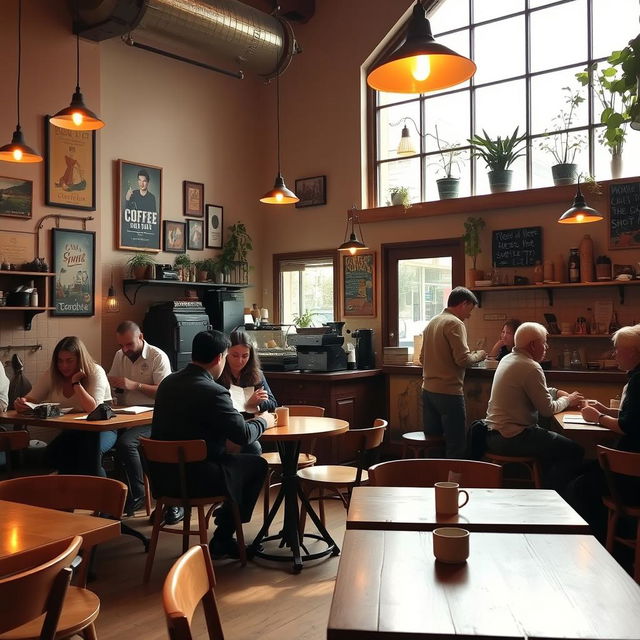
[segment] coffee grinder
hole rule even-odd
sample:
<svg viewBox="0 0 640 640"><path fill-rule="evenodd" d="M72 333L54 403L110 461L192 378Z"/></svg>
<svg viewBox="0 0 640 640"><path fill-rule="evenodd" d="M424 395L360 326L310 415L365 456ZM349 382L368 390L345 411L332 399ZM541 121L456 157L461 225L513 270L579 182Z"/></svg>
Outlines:
<svg viewBox="0 0 640 640"><path fill-rule="evenodd" d="M352 335L356 342L355 350L356 354L356 369L371 369L375 368L375 356L373 346L373 329L359 329L352 332Z"/></svg>

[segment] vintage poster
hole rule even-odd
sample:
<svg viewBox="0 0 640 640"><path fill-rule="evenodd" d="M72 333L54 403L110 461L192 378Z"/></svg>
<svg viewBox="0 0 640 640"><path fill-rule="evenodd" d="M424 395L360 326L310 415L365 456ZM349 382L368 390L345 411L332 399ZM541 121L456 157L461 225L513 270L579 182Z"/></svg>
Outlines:
<svg viewBox="0 0 640 640"><path fill-rule="evenodd" d="M375 296L375 252L367 252L344 256L343 269L344 295L344 317L357 316L375 317L376 313Z"/></svg>
<svg viewBox="0 0 640 640"><path fill-rule="evenodd" d="M4 216L28 219L32 218L32 200L33 182L30 180L25 180L17 178L4 177L0 177L0 215Z"/></svg>
<svg viewBox="0 0 640 640"><path fill-rule="evenodd" d="M53 271L56 275L53 279L53 316L93 316L95 312L94 300L95 288L95 232L53 228L52 233L52 253Z"/></svg>

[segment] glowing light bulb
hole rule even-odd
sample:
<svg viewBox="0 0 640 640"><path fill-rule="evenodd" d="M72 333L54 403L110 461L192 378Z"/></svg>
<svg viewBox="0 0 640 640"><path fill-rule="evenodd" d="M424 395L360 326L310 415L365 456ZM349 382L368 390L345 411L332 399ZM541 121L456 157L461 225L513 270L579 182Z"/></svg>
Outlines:
<svg viewBox="0 0 640 640"><path fill-rule="evenodd" d="M279 202L281 202L283 199L283 194L280 192L278 192L275 197L275 199Z"/></svg>
<svg viewBox="0 0 640 640"><path fill-rule="evenodd" d="M349 249L349 253L352 255L355 255L357 251L358 250L354 247L352 247Z"/></svg>
<svg viewBox="0 0 640 640"><path fill-rule="evenodd" d="M430 72L430 66L429 57L425 55L420 55L415 57L415 61L413 63L413 67L411 71L412 75L416 81L423 81L429 76Z"/></svg>
<svg viewBox="0 0 640 640"><path fill-rule="evenodd" d="M76 126L80 126L83 122L83 116L82 114L78 112L74 112L71 118L73 122Z"/></svg>
<svg viewBox="0 0 640 640"><path fill-rule="evenodd" d="M19 148L17 148L13 150L13 156L16 161L21 161L23 157L23 153L21 149Z"/></svg>
<svg viewBox="0 0 640 640"><path fill-rule="evenodd" d="M584 214L578 214L576 217L577 222L579 223L583 222L584 218Z"/></svg>

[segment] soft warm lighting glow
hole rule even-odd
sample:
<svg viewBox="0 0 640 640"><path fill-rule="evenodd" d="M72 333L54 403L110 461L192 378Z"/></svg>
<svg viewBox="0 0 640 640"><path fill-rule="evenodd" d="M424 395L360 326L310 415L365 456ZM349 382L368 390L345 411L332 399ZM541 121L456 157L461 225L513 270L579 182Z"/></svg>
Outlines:
<svg viewBox="0 0 640 640"><path fill-rule="evenodd" d="M278 174L274 184L274 188L263 195L259 201L268 204L274 204L278 205L291 204L298 202L299 200L295 193L286 187L282 175Z"/></svg>
<svg viewBox="0 0 640 640"><path fill-rule="evenodd" d="M119 302L115 294L115 290L113 285L109 287L108 294L105 304L106 312L114 313L119 311Z"/></svg>
<svg viewBox="0 0 640 640"><path fill-rule="evenodd" d="M427 79L430 74L430 66L429 57L425 55L420 55L415 57L412 61L413 65L412 75L416 81L421 82Z"/></svg>
<svg viewBox="0 0 640 640"><path fill-rule="evenodd" d="M78 112L74 112L71 117L73 122L76 126L80 126L83 122L83 118L82 114Z"/></svg>
<svg viewBox="0 0 640 640"><path fill-rule="evenodd" d="M355 205L354 208L348 211L347 224L345 231L345 235L344 242L336 249L340 252L347 253L354 255L359 251L368 249L367 245L357 237L355 230L355 224L357 223L360 230L360 236L363 238L361 226L360 226ZM349 228L351 228L351 232L349 235Z"/></svg>
<svg viewBox="0 0 640 640"><path fill-rule="evenodd" d="M21 161L23 157L23 153L21 149L19 148L15 148L12 153L13 157L16 162L20 162Z"/></svg>
<svg viewBox="0 0 640 640"><path fill-rule="evenodd" d="M275 196L276 200L279 202L281 202L283 199L283 194L281 193L277 193Z"/></svg>
<svg viewBox="0 0 640 640"><path fill-rule="evenodd" d="M349 249L349 253L352 255L354 255L356 254L358 249L354 247L350 247Z"/></svg>
<svg viewBox="0 0 640 640"><path fill-rule="evenodd" d="M9 162L22 163L35 163L40 162L44 159L33 149L25 144L23 135L19 124L13 134L11 143L0 147L0 160Z"/></svg>
<svg viewBox="0 0 640 640"><path fill-rule="evenodd" d="M584 224L600 221L604 218L600 212L588 206L578 184L576 194L572 206L558 219L558 223L565 224Z"/></svg>

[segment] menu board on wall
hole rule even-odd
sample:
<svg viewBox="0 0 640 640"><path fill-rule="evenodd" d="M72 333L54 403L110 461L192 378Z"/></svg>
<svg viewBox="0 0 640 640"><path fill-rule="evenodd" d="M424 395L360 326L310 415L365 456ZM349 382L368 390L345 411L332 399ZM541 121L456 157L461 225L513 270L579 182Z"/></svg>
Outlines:
<svg viewBox="0 0 640 640"><path fill-rule="evenodd" d="M537 262L542 260L542 227L538 226L493 231L492 240L492 262L495 267L524 267L533 266Z"/></svg>
<svg viewBox="0 0 640 640"><path fill-rule="evenodd" d="M609 249L635 248L640 247L640 182L623 183L611 184L609 188L610 212L609 227Z"/></svg>

